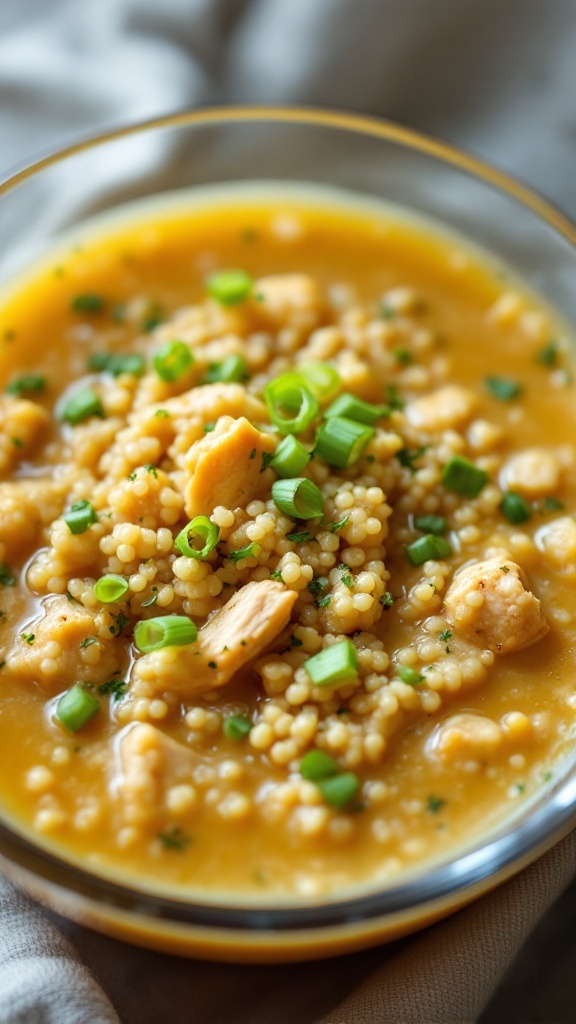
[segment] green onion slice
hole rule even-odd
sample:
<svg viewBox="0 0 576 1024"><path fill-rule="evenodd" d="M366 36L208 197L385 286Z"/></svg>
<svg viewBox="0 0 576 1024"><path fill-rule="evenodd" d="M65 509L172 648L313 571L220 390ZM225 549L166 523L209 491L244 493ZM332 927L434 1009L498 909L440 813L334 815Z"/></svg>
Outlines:
<svg viewBox="0 0 576 1024"><path fill-rule="evenodd" d="M204 376L204 383L225 382L234 382L247 381L249 377L248 369L246 361L242 356L231 353L220 363L216 363L210 364Z"/></svg>
<svg viewBox="0 0 576 1024"><path fill-rule="evenodd" d="M445 558L452 554L452 549L449 543L444 538L431 534L427 534L406 547L406 553L409 560L413 566L418 566L429 560L435 560Z"/></svg>
<svg viewBox="0 0 576 1024"><path fill-rule="evenodd" d="M329 407L324 414L326 418L337 417L344 417L351 420L371 426L388 414L388 409L364 401L358 398L353 394L345 392L338 397Z"/></svg>
<svg viewBox="0 0 576 1024"><path fill-rule="evenodd" d="M93 416L103 417L104 413L100 398L92 389L84 389L79 391L68 400L61 409L59 417L62 421L75 425L80 423Z"/></svg>
<svg viewBox="0 0 576 1024"><path fill-rule="evenodd" d="M302 759L299 767L300 773L304 779L315 782L324 779L340 774L341 769L337 761L328 754L321 750L315 749L306 753Z"/></svg>
<svg viewBox="0 0 576 1024"><path fill-rule="evenodd" d="M196 517L188 523L175 539L174 545L181 554L199 560L206 559L218 542L220 531L219 527L206 516L201 515ZM196 546L191 546L196 542Z"/></svg>
<svg viewBox="0 0 576 1024"><path fill-rule="evenodd" d="M208 277L206 284L208 294L221 305L228 307L240 304L248 298L252 292L253 282L249 274L241 269L229 269L215 272Z"/></svg>
<svg viewBox="0 0 576 1024"><path fill-rule="evenodd" d="M274 456L270 461L270 465L281 478L297 477L309 462L311 457L304 445L291 434L289 434L282 439L275 451Z"/></svg>
<svg viewBox="0 0 576 1024"><path fill-rule="evenodd" d="M273 482L271 490L273 499L276 505L281 511L294 518L307 520L319 517L323 514L324 500L322 493L316 485L308 479L300 477L293 479L283 479Z"/></svg>
<svg viewBox="0 0 576 1024"><path fill-rule="evenodd" d="M113 603L121 599L128 591L129 587L128 583L124 577L116 574L109 574L100 578L94 585L94 593L98 600L104 603Z"/></svg>
<svg viewBox="0 0 576 1024"><path fill-rule="evenodd" d="M508 491L504 495L499 505L500 510L508 521L513 524L519 524L524 522L531 518L532 512L532 508L525 498L513 491Z"/></svg>
<svg viewBox="0 0 576 1024"><path fill-rule="evenodd" d="M81 684L77 683L69 690L62 695L58 701L56 711L56 718L69 732L75 732L82 728L100 710L100 704L91 694L87 692Z"/></svg>
<svg viewBox="0 0 576 1024"><path fill-rule="evenodd" d="M252 729L253 724L247 716L239 713L228 715L223 724L223 732L226 737L233 740L238 741L246 738Z"/></svg>
<svg viewBox="0 0 576 1024"><path fill-rule="evenodd" d="M138 621L134 630L134 643L138 650L144 653L148 653L172 646L183 646L193 643L197 637L197 627L187 616L171 615Z"/></svg>
<svg viewBox="0 0 576 1024"><path fill-rule="evenodd" d="M357 462L375 433L373 428L345 417L335 416L324 421L319 429L316 440L315 453L331 465L341 468L347 468Z"/></svg>
<svg viewBox="0 0 576 1024"><path fill-rule="evenodd" d="M325 648L302 664L304 666L314 686L334 686L355 681L359 670L356 649L350 640L344 640Z"/></svg>
<svg viewBox="0 0 576 1024"><path fill-rule="evenodd" d="M446 488L470 498L475 498L480 492L488 481L488 474L472 462L460 455L456 455L445 465L442 471L442 482Z"/></svg>
<svg viewBox="0 0 576 1024"><path fill-rule="evenodd" d="M297 372L313 396L321 402L327 402L334 398L342 384L342 380L336 369L329 364L321 361L308 361L298 365Z"/></svg>
<svg viewBox="0 0 576 1024"><path fill-rule="evenodd" d="M114 376L118 376L124 373L131 374L135 376L141 376L145 369L146 365L144 356L138 353L112 354L114 353L93 353L88 360L88 369L98 372L106 372L110 373Z"/></svg>
<svg viewBox="0 0 576 1024"><path fill-rule="evenodd" d="M496 376L488 376L484 382L487 389L493 397L500 401L506 402L511 401L519 397L522 391L522 387L517 381L512 378Z"/></svg>
<svg viewBox="0 0 576 1024"><path fill-rule="evenodd" d="M418 530L428 534L433 534L437 536L441 536L445 534L447 529L447 520L443 517L431 514L414 518L414 527Z"/></svg>
<svg viewBox="0 0 576 1024"><path fill-rule="evenodd" d="M302 433L319 414L319 403L303 382L298 373L291 372L281 375L268 383L264 392L272 423L284 434Z"/></svg>
<svg viewBox="0 0 576 1024"><path fill-rule="evenodd" d="M318 781L317 785L326 803L337 808L342 809L347 806L356 795L360 786L360 781L354 773L346 772L336 776Z"/></svg>
<svg viewBox="0 0 576 1024"><path fill-rule="evenodd" d="M102 312L105 306L105 299L100 295L92 293L84 293L76 296L71 300L71 307L72 311L80 313L87 313L92 314Z"/></svg>
<svg viewBox="0 0 576 1024"><path fill-rule="evenodd" d="M405 683L412 686L415 686L425 681L425 676L413 668L409 666L401 664L396 666L396 675Z"/></svg>
<svg viewBox="0 0 576 1024"><path fill-rule="evenodd" d="M154 370L161 379L166 382L174 382L183 377L194 363L194 358L188 346L182 340L173 340L165 343L155 352L152 362Z"/></svg>
<svg viewBox="0 0 576 1024"><path fill-rule="evenodd" d="M62 518L68 527L71 533L76 535L84 533L90 526L98 521L98 517L96 511L88 500L83 499L73 504L70 509Z"/></svg>
<svg viewBox="0 0 576 1024"><path fill-rule="evenodd" d="M18 397L24 394L38 394L44 392L46 385L46 377L41 375L33 374L25 374L15 378L7 385L5 389L7 393Z"/></svg>
<svg viewBox="0 0 576 1024"><path fill-rule="evenodd" d="M257 557L261 550L261 545L255 542L252 542L245 547L232 551L229 556L232 561L237 562L246 558Z"/></svg>

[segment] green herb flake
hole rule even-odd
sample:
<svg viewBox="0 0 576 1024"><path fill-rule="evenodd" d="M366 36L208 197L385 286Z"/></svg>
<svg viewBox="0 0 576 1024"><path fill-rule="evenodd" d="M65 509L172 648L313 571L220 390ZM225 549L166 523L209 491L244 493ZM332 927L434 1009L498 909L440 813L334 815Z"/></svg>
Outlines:
<svg viewBox="0 0 576 1024"><path fill-rule="evenodd" d="M90 293L78 294L72 299L71 306L72 311L78 313L94 314L101 313L105 307L105 300L101 295Z"/></svg>
<svg viewBox="0 0 576 1024"><path fill-rule="evenodd" d="M28 644L31 645L35 642L35 633L21 633L20 638Z"/></svg>
<svg viewBox="0 0 576 1024"><path fill-rule="evenodd" d="M386 397L386 403L391 411L395 410L400 411L405 408L405 403L399 398L397 385L393 384L389 384L387 388Z"/></svg>
<svg viewBox="0 0 576 1024"><path fill-rule="evenodd" d="M448 640L452 639L453 635L451 631L447 629L439 634L439 640L445 644L445 653L450 655L451 650L448 644Z"/></svg>
<svg viewBox="0 0 576 1024"><path fill-rule="evenodd" d="M420 672L409 666L401 664L396 666L396 675L405 683L411 686L415 686L425 681L425 677Z"/></svg>
<svg viewBox="0 0 576 1024"><path fill-rule="evenodd" d="M414 463L423 456L430 446L426 445L414 449L406 448L401 449L396 453L396 457L402 466L409 469L411 473L415 473L418 467Z"/></svg>
<svg viewBox="0 0 576 1024"><path fill-rule="evenodd" d="M389 306L384 303L380 303L379 310L379 314L382 319L388 321L392 319L396 316L396 312L393 308Z"/></svg>
<svg viewBox="0 0 576 1024"><path fill-rule="evenodd" d="M109 627L110 633L114 636L120 636L125 626L129 624L130 620L122 611L117 616L111 615L112 618L115 624Z"/></svg>
<svg viewBox="0 0 576 1024"><path fill-rule="evenodd" d="M525 792L526 788L526 783L524 782L518 782L520 783L516 783L514 787L516 794L520 795Z"/></svg>
<svg viewBox="0 0 576 1024"><path fill-rule="evenodd" d="M561 511L565 509L565 505L560 500L553 497L546 497L543 501L542 506L544 510L549 511Z"/></svg>
<svg viewBox="0 0 576 1024"><path fill-rule="evenodd" d="M102 695L110 695L115 700L120 700L126 695L127 689L127 683L119 678L115 677L98 687L98 693Z"/></svg>
<svg viewBox="0 0 576 1024"><path fill-rule="evenodd" d="M350 571L349 567L345 563L341 563L338 567L341 573L341 583L345 586L350 589L354 584L354 578Z"/></svg>
<svg viewBox="0 0 576 1024"><path fill-rule="evenodd" d="M485 386L491 395L496 399L503 402L509 402L519 397L522 392L522 387L517 381L512 378L496 376L490 376L484 379Z"/></svg>
<svg viewBox="0 0 576 1024"><path fill-rule="evenodd" d="M326 596L318 598L316 603L319 608L324 608L330 605L332 599L331 595L324 595Z"/></svg>
<svg viewBox="0 0 576 1024"><path fill-rule="evenodd" d="M158 473L156 467L150 464L147 464L143 467L146 472L150 474L156 479L158 478Z"/></svg>
<svg viewBox="0 0 576 1024"><path fill-rule="evenodd" d="M299 639L293 634L292 634L290 638L291 647L301 647L303 642Z"/></svg>
<svg viewBox="0 0 576 1024"><path fill-rule="evenodd" d="M152 606L156 603L158 595L157 586L152 586L151 591L151 595L145 600L141 602L141 607L143 608Z"/></svg>
<svg viewBox="0 0 576 1024"><path fill-rule="evenodd" d="M274 580L277 580L283 583L284 581L280 571L276 570L272 570L270 574L270 578ZM245 645L245 642L242 644Z"/></svg>
<svg viewBox="0 0 576 1024"><path fill-rule="evenodd" d="M12 442L15 448L21 449L24 447L24 443L20 438L16 437L12 437Z"/></svg>
<svg viewBox="0 0 576 1024"><path fill-rule="evenodd" d="M215 428L215 423L206 423L203 428L203 432L206 433L213 432Z"/></svg>
<svg viewBox="0 0 576 1024"><path fill-rule="evenodd" d="M41 375L31 374L25 374L15 378L9 383L5 389L7 393L17 397L22 395L37 394L43 393L46 387L46 377Z"/></svg>
<svg viewBox="0 0 576 1024"><path fill-rule="evenodd" d="M175 826L168 832L158 833L157 837L164 846L166 848L171 850L182 851L186 849L192 840L191 837L184 833L180 827Z"/></svg>
<svg viewBox="0 0 576 1024"><path fill-rule="evenodd" d="M218 667L217 663L214 661L212 660L208 662L208 667L214 670L216 670Z"/></svg>
<svg viewBox="0 0 576 1024"><path fill-rule="evenodd" d="M93 636L88 636L81 641L79 645L80 649L84 649L99 642L97 637Z"/></svg>
<svg viewBox="0 0 576 1024"><path fill-rule="evenodd" d="M444 798L431 794L427 797L427 811L433 814L437 814L446 806L447 802Z"/></svg>
<svg viewBox="0 0 576 1024"><path fill-rule="evenodd" d="M554 367L557 363L560 349L558 343L554 340L552 340L541 349L540 349L536 356L536 360L542 365L548 367Z"/></svg>
<svg viewBox="0 0 576 1024"><path fill-rule="evenodd" d="M162 408L160 408L155 411L154 416L158 418L171 418L171 414L166 410Z"/></svg>
<svg viewBox="0 0 576 1024"><path fill-rule="evenodd" d="M254 459L255 458L257 453L257 449L255 448L253 448L250 453L249 458L250 461Z"/></svg>
<svg viewBox="0 0 576 1024"><path fill-rule="evenodd" d="M395 599L391 593L388 591L381 596L379 600L383 607L386 612L389 608L394 604Z"/></svg>
<svg viewBox="0 0 576 1024"><path fill-rule="evenodd" d="M291 541L295 543L303 543L311 539L311 533L305 531L291 533L286 535L286 539Z"/></svg>
<svg viewBox="0 0 576 1024"><path fill-rule="evenodd" d="M401 365L409 365L413 362L414 358L413 354L409 350L405 348L397 348L393 350L393 355L397 363Z"/></svg>
<svg viewBox="0 0 576 1024"><path fill-rule="evenodd" d="M141 330L145 333L149 333L162 323L165 319L165 315L161 305L155 302L151 302L145 312L141 322Z"/></svg>
<svg viewBox="0 0 576 1024"><path fill-rule="evenodd" d="M350 517L346 515L342 520L328 524L327 525L330 533L334 533L338 532L344 528L348 524Z"/></svg>
<svg viewBox="0 0 576 1024"><path fill-rule="evenodd" d="M316 595L321 593L329 584L329 580L325 577L319 577L309 582L307 588L311 593Z"/></svg>
<svg viewBox="0 0 576 1024"><path fill-rule="evenodd" d="M504 565L502 565L501 564L500 569L503 574L505 574L509 573L510 570L508 566Z"/></svg>
<svg viewBox="0 0 576 1024"><path fill-rule="evenodd" d="M16 581L16 577L10 567L5 563L0 563L0 584L11 587L15 585Z"/></svg>
<svg viewBox="0 0 576 1024"><path fill-rule="evenodd" d="M271 453L263 451L262 454L262 463L260 471L262 473L267 469L270 463L274 457L274 453Z"/></svg>

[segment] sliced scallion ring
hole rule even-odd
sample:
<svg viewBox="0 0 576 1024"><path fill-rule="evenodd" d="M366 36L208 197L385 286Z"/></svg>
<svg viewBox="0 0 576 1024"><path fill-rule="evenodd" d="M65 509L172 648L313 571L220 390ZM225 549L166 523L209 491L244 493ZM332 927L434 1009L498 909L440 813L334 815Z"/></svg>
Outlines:
<svg viewBox="0 0 576 1024"><path fill-rule="evenodd" d="M270 462L270 465L278 475L283 478L295 477L299 475L306 466L310 460L310 454L303 444L291 434L283 438L277 447L273 457Z"/></svg>
<svg viewBox="0 0 576 1024"><path fill-rule="evenodd" d="M82 728L100 709L100 705L96 698L86 691L82 685L77 683L62 695L58 701L56 709L56 718L69 732L75 732Z"/></svg>
<svg viewBox="0 0 576 1024"><path fill-rule="evenodd" d="M208 294L221 305L227 307L237 305L245 301L251 295L253 284L252 279L248 273L241 269L228 269L214 272L208 278L206 284Z"/></svg>
<svg viewBox="0 0 576 1024"><path fill-rule="evenodd" d="M185 375L194 362L194 358L188 346L182 341L177 339L167 342L158 348L153 357L152 364L157 375L165 382L175 382Z"/></svg>
<svg viewBox="0 0 576 1024"><path fill-rule="evenodd" d="M344 640L326 647L303 664L314 686L334 686L355 681L358 675L359 668L356 649L350 640Z"/></svg>
<svg viewBox="0 0 576 1024"><path fill-rule="evenodd" d="M99 579L94 586L94 593L98 600L104 603L113 603L121 599L128 592L129 586L127 580L122 576L115 574L107 574Z"/></svg>
<svg viewBox="0 0 576 1024"><path fill-rule="evenodd" d="M281 375L269 382L264 393L272 423L284 434L294 434L303 432L319 414L319 403L304 383L298 373L292 372Z"/></svg>
<svg viewBox="0 0 576 1024"><path fill-rule="evenodd" d="M357 462L375 433L374 428L344 417L335 416L324 421L319 430L316 440L315 453L331 465L341 468L347 468Z"/></svg>
<svg viewBox="0 0 576 1024"><path fill-rule="evenodd" d="M314 483L306 478L296 478L294 479L281 479L274 482L271 489L273 499L276 505L282 512L295 519L312 519L323 515L324 499L322 493Z"/></svg>
<svg viewBox="0 0 576 1024"><path fill-rule="evenodd" d="M175 548L183 555L199 560L206 559L218 542L220 531L219 527L206 516L200 515L191 520L177 536L174 541ZM202 546L192 546L195 541L201 543Z"/></svg>
<svg viewBox="0 0 576 1024"><path fill-rule="evenodd" d="M308 361L298 365L297 371L313 396L318 399L321 403L331 401L339 391L343 381L336 369L329 364L321 361Z"/></svg>
<svg viewBox="0 0 576 1024"><path fill-rule="evenodd" d="M343 417L371 426L388 414L389 409L366 402L358 398L353 394L345 392L336 398L329 407L324 414L326 418L336 417Z"/></svg>
<svg viewBox="0 0 576 1024"><path fill-rule="evenodd" d="M197 629L195 623L185 616L172 615L138 621L134 630L134 643L138 650L144 653L148 653L172 646L183 646L193 643L197 637Z"/></svg>

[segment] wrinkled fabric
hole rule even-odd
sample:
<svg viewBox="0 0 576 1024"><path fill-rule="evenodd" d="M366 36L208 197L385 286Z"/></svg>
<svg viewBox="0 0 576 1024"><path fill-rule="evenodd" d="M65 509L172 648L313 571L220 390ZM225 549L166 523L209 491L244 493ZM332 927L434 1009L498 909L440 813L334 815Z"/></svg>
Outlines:
<svg viewBox="0 0 576 1024"><path fill-rule="evenodd" d="M0 176L15 165L86 134L192 106L220 103L295 103L358 110L397 120L461 146L515 174L575 217L576 213L576 6L572 0L435 0L206 0L2 0L0 7ZM576 870L576 837L574 833L515 879L443 923L402 942L323 963L270 967L240 967L187 961L130 947L67 922L36 906L5 881L0 881L0 1024L295 1024L472 1024L541 915L565 889Z"/></svg>

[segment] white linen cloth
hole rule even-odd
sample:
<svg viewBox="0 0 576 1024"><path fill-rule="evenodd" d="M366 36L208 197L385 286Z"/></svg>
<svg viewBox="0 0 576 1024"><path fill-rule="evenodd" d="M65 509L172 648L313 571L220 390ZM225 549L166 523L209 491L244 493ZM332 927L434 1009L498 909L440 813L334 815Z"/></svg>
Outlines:
<svg viewBox="0 0 576 1024"><path fill-rule="evenodd" d="M439 136L472 151L526 181L574 217L576 213L576 7L574 0L303 0L25 0L0 0L0 176L14 165L91 132L191 106L215 103L286 103L324 105L379 114ZM476 1020L512 958L544 912L565 889L576 870L575 833L513 881L447 921L410 940L333 961L308 965L254 968L199 964L135 949L77 927L48 914L0 879L0 1024L229 1024L467 1024Z"/></svg>

